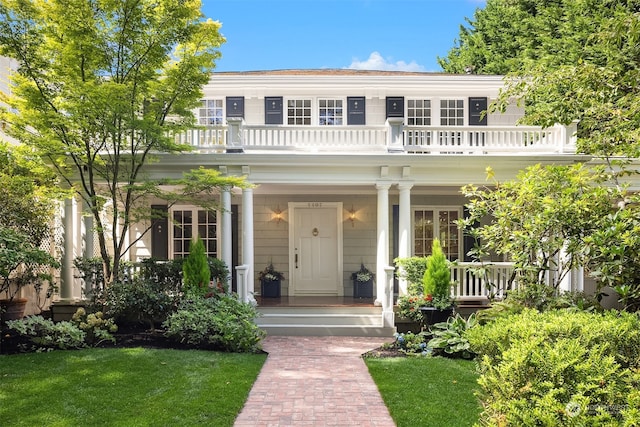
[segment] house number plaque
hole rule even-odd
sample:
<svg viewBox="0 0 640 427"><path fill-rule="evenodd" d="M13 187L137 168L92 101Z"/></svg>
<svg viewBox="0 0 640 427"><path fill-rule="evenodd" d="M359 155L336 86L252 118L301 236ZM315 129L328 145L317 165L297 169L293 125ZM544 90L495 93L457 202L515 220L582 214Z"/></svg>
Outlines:
<svg viewBox="0 0 640 427"><path fill-rule="evenodd" d="M322 202L308 202L307 206L310 208L322 208Z"/></svg>

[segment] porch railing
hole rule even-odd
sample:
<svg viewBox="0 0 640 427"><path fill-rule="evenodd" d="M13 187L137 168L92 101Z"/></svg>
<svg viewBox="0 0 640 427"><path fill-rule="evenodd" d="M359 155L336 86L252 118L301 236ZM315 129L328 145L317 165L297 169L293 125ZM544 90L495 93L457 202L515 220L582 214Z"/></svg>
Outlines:
<svg viewBox="0 0 640 427"><path fill-rule="evenodd" d="M459 301L463 300L472 301L485 301L489 299L501 299L505 297L506 292L517 288L517 284L513 279L513 264L508 262L478 263L464 262L460 262L451 268L451 276L454 284L452 288L452 297Z"/></svg>
<svg viewBox="0 0 640 427"><path fill-rule="evenodd" d="M565 126L558 125L545 129L533 126L506 126L420 127L398 126L397 129L389 125L371 126L274 126L241 124L243 125L210 127L188 130L175 136L176 142L189 145L202 150L223 151L229 149L258 150L267 150L368 151L403 151L409 153L442 154L552 153L575 153L575 125Z"/></svg>

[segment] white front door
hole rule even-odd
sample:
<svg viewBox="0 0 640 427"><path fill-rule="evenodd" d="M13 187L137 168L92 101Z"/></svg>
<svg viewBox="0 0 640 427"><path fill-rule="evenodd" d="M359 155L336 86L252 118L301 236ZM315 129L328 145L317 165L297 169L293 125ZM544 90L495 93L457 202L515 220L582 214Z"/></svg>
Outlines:
<svg viewBox="0 0 640 427"><path fill-rule="evenodd" d="M292 212L293 223L290 228L291 279L290 296L320 295L342 296L344 292L342 282L342 203L309 202L307 203L289 203L289 212Z"/></svg>

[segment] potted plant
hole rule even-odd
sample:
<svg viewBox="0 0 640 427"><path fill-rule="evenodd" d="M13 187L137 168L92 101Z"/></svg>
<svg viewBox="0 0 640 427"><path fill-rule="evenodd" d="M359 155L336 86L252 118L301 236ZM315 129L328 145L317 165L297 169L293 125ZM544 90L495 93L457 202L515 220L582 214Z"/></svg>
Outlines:
<svg viewBox="0 0 640 427"><path fill-rule="evenodd" d="M451 297L451 275L448 262L442 250L439 239L435 238L433 242L432 247L432 253L427 257L426 268L423 278L423 292L425 304L420 308L426 324L431 325L437 323L446 321L453 313L453 301Z"/></svg>
<svg viewBox="0 0 640 427"><path fill-rule="evenodd" d="M39 298L42 290L47 289L47 296L50 296L54 288L51 275L46 272L50 268L56 268L60 265L50 254L38 248L31 242L26 234L11 228L0 226L0 295L4 299L0 299L0 319L4 321L22 317L27 303L26 299L18 297L22 289L32 285Z"/></svg>
<svg viewBox="0 0 640 427"><path fill-rule="evenodd" d="M351 278L353 282L354 294L354 298L373 298L373 286L374 274L361 263L360 269L356 272L352 273Z"/></svg>
<svg viewBox="0 0 640 427"><path fill-rule="evenodd" d="M261 283L261 296L269 298L279 298L281 295L281 282L284 278L284 274L276 270L271 262L264 270L259 273L259 279Z"/></svg>

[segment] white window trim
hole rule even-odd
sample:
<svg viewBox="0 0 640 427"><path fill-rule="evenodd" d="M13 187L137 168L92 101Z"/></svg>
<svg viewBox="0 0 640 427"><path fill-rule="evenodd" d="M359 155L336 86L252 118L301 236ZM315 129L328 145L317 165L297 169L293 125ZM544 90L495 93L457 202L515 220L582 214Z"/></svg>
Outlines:
<svg viewBox="0 0 640 427"><path fill-rule="evenodd" d="M434 211L434 237L440 237L440 230L435 227L439 227L439 223L436 221L437 215L440 211L458 211L458 219L463 219L464 212L463 211L463 207L456 205L446 206L448 205L438 205L434 206L430 205L416 205L411 207L411 256L415 256L415 221L414 223L415 215L415 211L422 211L429 210ZM464 248L463 231L458 228L458 260L464 260Z"/></svg>
<svg viewBox="0 0 640 427"><path fill-rule="evenodd" d="M347 127L347 98L340 96L333 97L331 96L324 96L308 97L303 96L299 97L283 97L283 125L292 127L303 126L317 127L318 126L330 128L337 127ZM288 101L292 100L296 101L311 100L311 125L288 125ZM319 112L320 108L320 100L338 100L342 101L342 107L343 111L342 120L342 125L320 125L320 116Z"/></svg>
<svg viewBox="0 0 640 427"><path fill-rule="evenodd" d="M195 221L192 225L192 234L191 241L198 236L197 212L203 208L193 205L175 205L168 209L169 228L168 247L168 259L175 259L174 254L174 228L173 215L174 211L181 211L192 210L192 217ZM221 216L218 210L216 212L216 228L217 232L216 239L216 253L220 255L220 222Z"/></svg>
<svg viewBox="0 0 640 427"><path fill-rule="evenodd" d="M215 127L224 126L226 123L226 98L222 97L207 97L200 99L201 104L195 108L194 113L196 120L198 126ZM222 122L220 125L216 125L200 124L200 109L202 109L202 101L221 101L222 117Z"/></svg>

